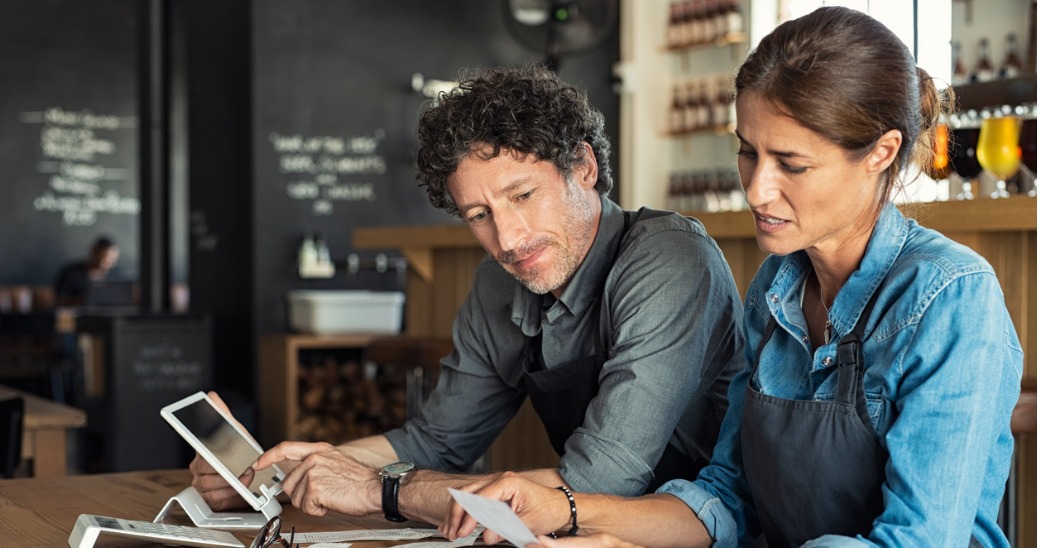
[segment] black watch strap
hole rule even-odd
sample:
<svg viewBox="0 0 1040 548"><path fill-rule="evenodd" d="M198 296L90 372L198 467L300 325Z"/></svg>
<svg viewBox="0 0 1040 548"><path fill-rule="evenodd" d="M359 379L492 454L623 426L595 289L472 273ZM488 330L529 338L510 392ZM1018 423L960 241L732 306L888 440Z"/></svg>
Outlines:
<svg viewBox="0 0 1040 548"><path fill-rule="evenodd" d="M400 477L390 477L384 476L382 479L382 506L385 519L394 522L402 522L407 520L399 512L398 503L398 499L400 484Z"/></svg>

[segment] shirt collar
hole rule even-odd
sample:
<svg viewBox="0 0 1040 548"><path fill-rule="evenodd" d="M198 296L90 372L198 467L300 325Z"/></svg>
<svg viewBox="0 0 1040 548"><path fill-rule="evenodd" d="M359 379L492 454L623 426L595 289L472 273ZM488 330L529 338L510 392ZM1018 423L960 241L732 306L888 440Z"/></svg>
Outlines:
<svg viewBox="0 0 1040 548"><path fill-rule="evenodd" d="M607 276L615 259L617 249L624 232L624 212L619 206L605 196L601 195L601 212L597 234L591 247L575 273L571 278L558 300L548 294L544 295L534 294L517 281L512 308L512 321L522 328L524 335L533 336L539 332L543 308L549 306L545 312L547 321L552 322L564 314L580 316L599 300Z"/></svg>
<svg viewBox="0 0 1040 548"><path fill-rule="evenodd" d="M859 265L839 292L831 308L830 319L837 335L840 336L851 331L854 327L874 291L880 286L892 268L904 246L910 230L910 223L893 204L889 203L884 206L871 234L864 256ZM786 313L785 307L800 306L798 297L801 285L811 266L807 253L799 250L783 258L767 294L779 297L773 304L774 313L778 319L790 322L792 317L801 317L801 313L793 315Z"/></svg>

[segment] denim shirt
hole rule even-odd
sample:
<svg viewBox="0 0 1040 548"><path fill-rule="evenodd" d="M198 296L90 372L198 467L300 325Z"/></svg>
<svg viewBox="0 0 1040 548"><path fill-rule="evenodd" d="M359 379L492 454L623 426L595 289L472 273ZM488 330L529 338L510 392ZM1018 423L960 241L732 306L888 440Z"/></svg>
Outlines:
<svg viewBox="0 0 1040 548"><path fill-rule="evenodd" d="M862 350L866 366L864 386L870 416L888 459L884 467L884 509L867 536L853 538L828 535L809 542L805 546L967 546L972 535L984 546L1008 546L995 521L1008 477L1013 444L1009 418L1019 395L1024 356L993 269L973 251L907 219L892 205L886 206L878 220L861 263L837 295L828 315L835 332L831 343L812 350L800 302L801 287L812 265L804 252L767 258L750 286L745 301L746 350L750 364L771 315L778 323L752 384L765 393L787 399L833 400L836 386L837 341L853 329L873 290L880 292L868 320ZM748 545L760 531L742 464L739 427L750 369L735 377L729 390L730 406L712 462L694 482L674 480L658 490L681 498L701 519L718 546Z"/></svg>
<svg viewBox="0 0 1040 548"><path fill-rule="evenodd" d="M437 385L417 417L385 435L399 456L427 469L463 470L483 454L525 400L522 357L526 338L542 333L542 352L546 367L551 369L594 354L597 339L606 358L600 373L598 393L588 406L583 424L567 439L558 472L575 491L633 495L643 494L668 443L685 455L707 463L710 458L726 412L727 383L744 365L741 298L722 252L699 222L674 213L635 222L626 233L624 211L604 196L600 224L594 243L559 299L530 292L490 257L481 262L475 274L472 290L460 309L453 325L454 352L443 360Z"/></svg>

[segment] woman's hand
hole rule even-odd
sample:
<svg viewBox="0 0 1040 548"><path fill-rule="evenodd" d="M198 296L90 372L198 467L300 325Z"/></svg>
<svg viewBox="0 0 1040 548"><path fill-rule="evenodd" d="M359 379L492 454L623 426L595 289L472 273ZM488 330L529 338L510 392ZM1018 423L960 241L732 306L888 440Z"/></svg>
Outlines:
<svg viewBox="0 0 1040 548"><path fill-rule="evenodd" d="M545 534L570 526L570 506L566 496L560 490L537 483L512 472L505 472L496 478L492 477L490 481L485 480L462 489L489 498L505 501L529 528L536 534ZM477 522L462 509L458 504L453 502L444 522L440 525L440 531L449 539L453 540L470 534L477 527ZM486 530L483 537L486 544L496 544L504 539L491 530Z"/></svg>
<svg viewBox="0 0 1040 548"><path fill-rule="evenodd" d="M559 539L555 539L545 536L538 536L539 545L529 545L525 548L539 547L548 548L643 548L638 545L630 543L608 534L601 533L596 535L586 536L565 537Z"/></svg>

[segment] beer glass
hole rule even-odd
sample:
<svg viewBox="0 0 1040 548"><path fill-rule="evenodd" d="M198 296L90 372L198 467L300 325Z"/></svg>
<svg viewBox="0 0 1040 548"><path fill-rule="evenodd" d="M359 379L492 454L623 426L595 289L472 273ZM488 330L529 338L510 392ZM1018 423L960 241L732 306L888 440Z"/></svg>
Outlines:
<svg viewBox="0 0 1040 548"><path fill-rule="evenodd" d="M996 189L990 196L994 198L1002 198L1010 196L1007 190L1006 180L1017 173L1021 162L1021 150L1019 146L1019 139L1022 122L1021 118L1014 116L985 117L982 121L976 151L980 166L997 179Z"/></svg>

